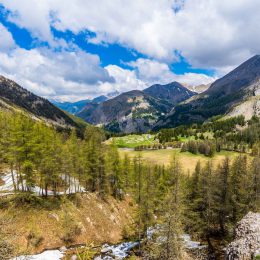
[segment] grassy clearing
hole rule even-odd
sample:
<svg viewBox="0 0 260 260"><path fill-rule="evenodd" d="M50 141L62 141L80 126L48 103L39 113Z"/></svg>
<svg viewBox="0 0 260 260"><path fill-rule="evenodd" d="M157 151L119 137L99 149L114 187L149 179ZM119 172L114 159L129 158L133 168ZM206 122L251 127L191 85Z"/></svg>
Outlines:
<svg viewBox="0 0 260 260"><path fill-rule="evenodd" d="M202 164L205 164L208 160L212 159L214 167L217 167L222 160L227 156L228 156L232 159L239 155L237 154L239 153L233 152L223 151L219 153L218 153L212 158L210 158L200 154L195 155L191 153L187 152L180 152L180 149L171 149L151 150L138 152L138 151L119 149L121 155L127 154L132 158L136 156L140 153L142 155L143 159L149 163L164 165L169 165L171 161L172 157L174 153L177 155L179 159L183 169L186 173L191 172L193 172L195 168L198 161L201 161Z"/></svg>
<svg viewBox="0 0 260 260"><path fill-rule="evenodd" d="M134 135L129 135L121 137L115 137L108 140L107 143L112 143L113 141L115 145L120 148L134 148L138 146L145 145L152 145L158 143L157 139L156 141L155 139L155 135L145 134L141 135L137 135L133 134Z"/></svg>

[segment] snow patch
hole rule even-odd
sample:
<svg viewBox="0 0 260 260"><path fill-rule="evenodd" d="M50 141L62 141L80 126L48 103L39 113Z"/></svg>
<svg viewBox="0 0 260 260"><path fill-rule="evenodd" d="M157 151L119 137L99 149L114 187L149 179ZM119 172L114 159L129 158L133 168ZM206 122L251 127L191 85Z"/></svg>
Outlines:
<svg viewBox="0 0 260 260"><path fill-rule="evenodd" d="M61 260L64 255L65 254L61 252L58 250L47 250L40 254L34 255L29 255L21 256L11 259L12 260Z"/></svg>

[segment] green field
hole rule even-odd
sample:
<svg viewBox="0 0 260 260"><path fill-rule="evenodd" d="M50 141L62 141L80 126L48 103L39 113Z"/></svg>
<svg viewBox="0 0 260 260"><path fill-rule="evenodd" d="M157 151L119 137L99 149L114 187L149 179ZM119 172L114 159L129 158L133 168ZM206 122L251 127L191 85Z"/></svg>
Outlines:
<svg viewBox="0 0 260 260"><path fill-rule="evenodd" d="M110 143L114 142L115 145L120 148L134 148L138 146L145 145L152 145L158 143L158 140L155 140L155 135L146 134L138 135L132 134L134 135L129 135L121 137L115 137L111 138L106 142L109 143Z"/></svg>
<svg viewBox="0 0 260 260"><path fill-rule="evenodd" d="M192 173L194 170L198 161L199 161L204 165L208 160L212 159L213 165L215 168L221 163L226 156L230 157L232 161L232 159L239 155L238 153L234 152L223 151L217 154L212 158L210 158L200 154L193 154L189 152L180 152L180 149L168 149L152 150L140 151L142 152L131 150L119 149L121 155L128 154L130 158L132 158L140 154L145 161L152 164L169 165L174 154L176 154L181 164L182 168L185 173Z"/></svg>

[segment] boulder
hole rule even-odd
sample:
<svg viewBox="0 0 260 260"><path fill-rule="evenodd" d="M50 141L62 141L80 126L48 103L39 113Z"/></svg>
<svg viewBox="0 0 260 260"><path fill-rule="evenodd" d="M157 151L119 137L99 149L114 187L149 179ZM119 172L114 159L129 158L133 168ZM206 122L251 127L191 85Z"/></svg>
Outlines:
<svg viewBox="0 0 260 260"><path fill-rule="evenodd" d="M260 248L260 213L249 212L237 225L235 229L235 240L228 245L225 251L225 260L249 260L253 259L259 254Z"/></svg>

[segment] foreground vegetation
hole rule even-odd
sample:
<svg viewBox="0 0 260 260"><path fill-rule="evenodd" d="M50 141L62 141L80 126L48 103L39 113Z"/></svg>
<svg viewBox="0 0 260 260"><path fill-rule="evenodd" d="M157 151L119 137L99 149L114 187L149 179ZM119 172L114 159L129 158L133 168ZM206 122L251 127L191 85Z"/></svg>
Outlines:
<svg viewBox="0 0 260 260"><path fill-rule="evenodd" d="M151 259L185 259L185 254L182 242L181 235L186 232L208 243L208 254L216 254L212 241L216 239L227 241L232 238L234 226L238 220L250 210L258 211L260 207L260 150L257 128L260 122L256 120L247 128L243 130L239 136L236 132L220 137L218 141L224 144L224 140L230 140L231 153L222 149L217 153L203 155L199 152L186 150L182 148L140 152L134 151L126 151L120 155L114 143L108 145L104 142L105 136L102 131L92 127L87 127L83 138L78 137L74 130L67 132L58 132L54 129L24 116L5 112L0 112L0 153L1 165L5 165L4 173L10 169L14 189L14 193L11 198L1 198L1 216L10 205L26 205L28 210L36 205L41 210L51 197L65 199L60 204L62 216L66 216L63 228L69 227L73 222L73 218L69 212L73 209L66 209L67 199L75 193L95 193L100 200L108 201L112 198L119 201L124 201L128 193L139 206L132 214L133 221L130 225L126 225L122 232L123 238L143 241L138 250L137 255ZM69 240L64 239L64 243L73 243L80 235L77 225L68 229ZM161 226L151 241L145 240L148 228L156 225ZM37 229L25 227L27 235L25 239L28 243L37 237ZM1 228L0 237L0 248L7 248L5 236ZM246 144L246 151L235 152L235 146L239 148ZM83 208L79 204L73 211L78 210L84 215ZM148 158L152 152L154 156L153 164ZM162 163L167 151L168 163ZM166 238L158 243L157 236ZM40 243L36 238L35 248L39 247ZM102 229L102 225L97 225L96 230ZM207 138L202 147L207 147ZM192 162L192 166L188 170L187 165ZM39 192L35 192L35 187L39 187ZM80 203L86 203L81 198ZM95 206L90 206L92 211ZM54 208L53 204L48 205ZM16 213L12 211L11 215Z"/></svg>

